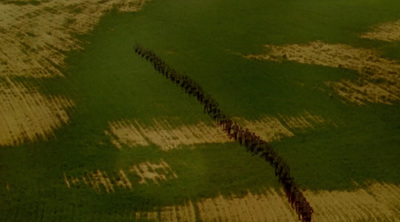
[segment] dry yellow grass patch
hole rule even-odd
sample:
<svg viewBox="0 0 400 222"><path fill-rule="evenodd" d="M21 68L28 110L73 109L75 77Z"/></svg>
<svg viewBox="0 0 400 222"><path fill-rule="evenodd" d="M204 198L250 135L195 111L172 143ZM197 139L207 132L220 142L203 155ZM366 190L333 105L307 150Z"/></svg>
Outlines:
<svg viewBox="0 0 400 222"><path fill-rule="evenodd" d="M389 22L378 25L372 28L372 31L365 33L361 35L361 38L372 39L391 42L398 41L400 41L400 20L396 20L398 21Z"/></svg>
<svg viewBox="0 0 400 222"><path fill-rule="evenodd" d="M196 220L196 214L195 209L192 202L190 200L189 202L183 205L175 206L171 206L163 207L160 213L161 222L162 221L171 222L180 221L185 222L183 221L192 222L190 221L195 222Z"/></svg>
<svg viewBox="0 0 400 222"><path fill-rule="evenodd" d="M310 114L308 111L303 114L298 116L289 116L279 115L279 117L270 116L266 116L257 120L251 120L251 121L239 118L234 118L242 127L247 128L258 135L263 139L269 142L274 141L280 140L286 137L291 137L295 134L291 131L296 131L309 129L319 125L323 125L326 124L325 120L321 116L315 115Z"/></svg>
<svg viewBox="0 0 400 222"><path fill-rule="evenodd" d="M66 184L69 189L71 187L70 183L65 174L65 172L63 176L64 176L64 181Z"/></svg>
<svg viewBox="0 0 400 222"><path fill-rule="evenodd" d="M114 177L113 179L115 183L115 185L120 187L132 190L132 185L130 181L123 170L121 168L118 173L117 177Z"/></svg>
<svg viewBox="0 0 400 222"><path fill-rule="evenodd" d="M91 174L90 177L87 178L92 187L99 192L100 192L100 186L102 186L105 190L107 193L114 192L113 184L112 184L110 179L105 171L103 171L97 170L97 171Z"/></svg>
<svg viewBox="0 0 400 222"><path fill-rule="evenodd" d="M147 184L149 180L156 184L159 184L159 181L176 178L179 178L176 174L169 166L165 161L161 160L159 161L161 162L153 164L149 162L140 163L140 164L132 166L129 171L129 172L134 173L139 176L140 180L139 179L139 184Z"/></svg>
<svg viewBox="0 0 400 222"><path fill-rule="evenodd" d="M219 127L215 125L206 125L205 123L201 122L195 125L182 125L174 128L167 120L154 120L152 125L150 127L135 121L128 122L124 121L110 123L110 130L105 132L110 136L112 143L120 149L123 144L131 147L141 145L142 147L151 143L155 144L165 151L176 148L182 145L191 145L207 143L222 143L229 142L229 139Z"/></svg>
<svg viewBox="0 0 400 222"><path fill-rule="evenodd" d="M263 139L267 141L273 141L280 140L285 137L291 137L295 135L287 128L284 125L278 118L271 116L266 116L258 120L253 120L251 121L239 118L234 118L234 120L238 122L240 126L244 128L248 128L251 132L255 132L258 135Z"/></svg>
<svg viewBox="0 0 400 222"><path fill-rule="evenodd" d="M113 8L116 8L122 11L136 11L141 8L145 0L110 0L102 1L90 0L86 1L74 0L59 0L57 1L43 1L38 5L21 5L0 3L0 46L0 76L15 76L42 77L63 76L58 67L63 67L66 56L66 52L80 48L80 44L74 36L76 34L83 34L91 31L98 22L100 18Z"/></svg>
<svg viewBox="0 0 400 222"><path fill-rule="evenodd" d="M136 212L135 215L135 220L153 221L160 221L159 218L159 213L157 212L146 212L142 213L140 212Z"/></svg>
<svg viewBox="0 0 400 222"><path fill-rule="evenodd" d="M202 221L296 221L296 215L289 205L282 193L277 193L275 190L271 189L261 194L253 194L249 192L246 196L238 197L234 195L227 197L219 196L215 198L210 198L199 201L193 204L190 200L187 204L179 206L168 206L161 208L160 213L161 221L196 221L195 215L196 209L198 212L198 218ZM140 212L136 214L145 218L147 214L153 215L158 212L152 211L154 212ZM178 212L186 212L185 214L181 214Z"/></svg>
<svg viewBox="0 0 400 222"><path fill-rule="evenodd" d="M52 135L52 131L68 121L68 117L66 109L71 107L74 105L72 101L66 98L60 97L53 97L47 98L39 93L33 88L29 88L21 84L15 83L6 78L3 83L0 77L0 145L12 145L21 144L25 140L34 141L40 138L45 139Z"/></svg>
<svg viewBox="0 0 400 222"><path fill-rule="evenodd" d="M81 43L73 36L89 32L99 22L100 18L112 9L116 8L121 11L138 11L143 5L146 0L109 0L101 1L91 0L87 1L73 0L59 0L57 1L41 1L39 5L28 4L22 5L0 2L0 9L0 105L0 145L10 145L19 144L25 140L33 141L40 137L46 139L48 134L52 134L52 130L67 122L68 117L64 109L69 107L73 104L70 100L59 97L46 98L34 90L18 84L14 84L8 78L18 76L40 78L62 76L60 69L65 66L64 60L68 51L80 49Z"/></svg>
<svg viewBox="0 0 400 222"><path fill-rule="evenodd" d="M303 130L308 128L312 128L316 125L323 125L326 123L324 119L320 116L311 114L309 112L305 112L303 115L297 116L286 116L280 115L280 118L287 127L294 130Z"/></svg>
<svg viewBox="0 0 400 222"><path fill-rule="evenodd" d="M385 221L400 221L400 185L375 183L365 189L358 189L354 191L323 191L315 193L315 192L306 191L305 195L313 207L315 212L313 216L316 221Z"/></svg>
<svg viewBox="0 0 400 222"><path fill-rule="evenodd" d="M182 205L174 206L169 206L163 207L160 211L140 212L136 212L135 215L135 219L138 220L148 220L155 221L178 222L176 221L183 222L195 222L196 220L196 215L195 208L192 202L190 201Z"/></svg>
<svg viewBox="0 0 400 222"><path fill-rule="evenodd" d="M218 125L214 124L209 125L203 122L192 125L186 125L182 124L175 127L171 125L169 121L165 120L155 120L149 127L134 120L132 121L120 121L109 123L109 130L104 131L110 138L111 142L119 149L124 145L130 147L150 145L150 143L155 144L165 151L178 148L183 145L190 145L210 143L227 143L232 141ZM257 120L247 120L239 118L234 118L240 125L250 130L255 132L267 141L279 140L285 137L290 137L295 135L291 130L303 130L308 128L312 128L316 125L322 125L326 123L322 117L305 112L304 114L297 116L287 116L279 115L279 118L271 116L267 116Z"/></svg>
<svg viewBox="0 0 400 222"><path fill-rule="evenodd" d="M133 124L129 122L120 121L120 122L109 123L109 131L106 130L105 133L109 136L111 141L117 148L121 149L122 144L124 144L131 147L138 146L144 146L149 145L145 138Z"/></svg>
<svg viewBox="0 0 400 222"><path fill-rule="evenodd" d="M130 182L126 177L124 178L111 179L105 171L102 171L98 169L97 171L92 172L85 176L79 177L75 177L71 176L69 177L64 174L64 181L66 184L68 188L74 187L75 186L79 186L83 185L88 186L99 192L103 189L108 193L113 192L114 192L114 186L120 186L124 188L130 188L130 190L132 186ZM122 176L125 176L124 172Z"/></svg>
<svg viewBox="0 0 400 222"><path fill-rule="evenodd" d="M205 221L296 221L296 215L289 205L283 193L278 194L275 190L271 189L262 194L253 194L249 192L245 197L226 197L220 196L216 198L207 199L197 203L199 209L200 217Z"/></svg>
<svg viewBox="0 0 400 222"><path fill-rule="evenodd" d="M158 185L161 181L165 181L171 179L178 178L177 175L165 161L161 159L158 163L143 162L133 166L129 170L128 176L123 169L119 169L119 171L107 174L106 171L97 170L86 175L81 177L71 176L67 176L64 172L63 178L66 185L69 188L83 185L88 186L99 192L102 190L106 191L108 193L115 191L114 187L119 187L125 189L133 189L133 183L137 180L129 178L129 173L139 177L137 184L149 184L149 180L150 181Z"/></svg>
<svg viewBox="0 0 400 222"><path fill-rule="evenodd" d="M229 197L220 196L213 198L204 199L194 203L190 201L183 205L177 206L168 206L162 207L159 211L141 212L136 212L136 215L142 216L137 218L146 218L149 214L157 218L162 218L166 221L195 221L196 216L202 221L296 221L297 217L296 213L291 207L282 191L277 192L273 189L264 190L266 191L259 194L255 194L248 192L247 195L240 197L233 195ZM314 210L313 221L384 221L400 221L400 186L391 184L375 183L365 188L360 188L354 191L321 191L317 192L305 191L305 195L311 204ZM182 209L186 212L188 212L187 216L179 216L178 209Z"/></svg>
<svg viewBox="0 0 400 222"><path fill-rule="evenodd" d="M280 62L283 61L291 61L306 64L318 65L338 68L338 67L356 71L360 74L358 80L355 82L344 80L340 82L329 82L325 84L333 86L336 92L343 98L347 100L361 105L367 102L371 102L389 104L394 100L400 100L400 63L380 56L376 51L366 49L356 48L347 45L339 44L326 44L322 42L312 42L308 44L296 44L279 46L269 45L265 45L268 52L262 55L248 55L244 58L274 61Z"/></svg>

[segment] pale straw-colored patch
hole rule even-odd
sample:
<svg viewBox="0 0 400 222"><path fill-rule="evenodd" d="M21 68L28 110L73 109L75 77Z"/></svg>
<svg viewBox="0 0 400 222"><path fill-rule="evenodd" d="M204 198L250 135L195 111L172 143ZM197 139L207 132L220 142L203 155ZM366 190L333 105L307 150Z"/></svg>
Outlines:
<svg viewBox="0 0 400 222"><path fill-rule="evenodd" d="M325 119L320 116L311 114L307 111L303 114L298 116L287 116L281 115L279 116L283 123L289 128L295 130L302 130L310 128L314 128L317 125L322 125L326 124Z"/></svg>
<svg viewBox="0 0 400 222"><path fill-rule="evenodd" d="M90 187L99 192L103 190L107 193L115 192L115 187L132 190L136 184L137 185L145 184L147 185L151 182L159 185L160 182L178 178L178 176L165 161L162 159L155 163L148 162L144 162L134 165L127 170L119 169L118 172L109 172L98 170L91 172L84 176L79 177L75 176L67 176L64 172L63 178L65 183L68 188L85 185Z"/></svg>
<svg viewBox="0 0 400 222"><path fill-rule="evenodd" d="M188 146L192 146L197 144L218 143L224 143L233 142L219 126L211 122L208 124L201 122L191 125L178 124L177 126L172 126L168 120L153 120L153 124L147 125L139 123L136 119L132 121L120 121L109 123L109 130L105 130L105 134L109 136L110 140L116 147L120 149L124 146L131 147L142 146L146 146L150 144L155 144L165 151L178 148L183 145ZM248 120L241 118L233 118L239 125L250 130L258 135L263 139L269 142L279 140L286 137L290 137L294 136L294 131L303 130L326 124L325 120L321 116L315 115L306 112L298 116L290 116L278 115L278 117L270 116L266 116L256 120Z"/></svg>
<svg viewBox="0 0 400 222"><path fill-rule="evenodd" d="M123 144L131 147L138 146L145 146L149 145L145 138L133 124L129 122L123 121L119 121L121 122L114 122L109 124L109 131L106 130L105 133L109 136L111 141L117 148L121 149L121 148Z"/></svg>
<svg viewBox="0 0 400 222"><path fill-rule="evenodd" d="M390 42L400 41L400 20L396 20L398 21L394 21L381 24L374 26L371 31L362 34L361 37L362 38L378 40Z"/></svg>
<svg viewBox="0 0 400 222"><path fill-rule="evenodd" d="M133 121L123 121L113 122L109 124L109 131L105 131L110 137L111 141L116 147L121 148L123 144L129 147L150 145L149 143L155 144L165 151L177 148L182 145L192 146L196 144L211 143L224 143L229 142L229 139L219 127L213 124L208 125L202 122L194 125L182 125L175 127L170 124L167 120L154 120L152 125L148 126L142 124L135 120Z"/></svg>
<svg viewBox="0 0 400 222"><path fill-rule="evenodd" d="M205 123L201 122L195 125L182 125L178 127L173 127L167 120L161 121L154 120L154 124L152 128L144 128L139 125L141 132L153 143L159 146L164 150L176 148L180 145L191 145L207 143L221 143L230 142L226 134L218 127L214 124L206 125Z"/></svg>
<svg viewBox="0 0 400 222"><path fill-rule="evenodd" d="M180 221L185 222L183 221L190 222L195 222L196 220L196 214L195 209L192 202L190 201L183 205L163 207L160 213L160 217L161 221L171 222Z"/></svg>
<svg viewBox="0 0 400 222"><path fill-rule="evenodd" d="M267 141L276 141L286 137L290 137L294 136L294 133L292 132L286 127L284 125L279 119L273 116L266 116L256 120L249 120L238 118L234 118L234 120L238 122L240 126L241 126L245 129L249 129L249 131L254 132L258 135L263 139Z"/></svg>
<svg viewBox="0 0 400 222"><path fill-rule="evenodd" d="M316 221L325 221L329 222L340 221L400 221L400 186L398 185L378 183L375 183L364 189L362 188L352 191L328 191L312 192L308 191L304 192L305 195L314 209L313 220Z"/></svg>
<svg viewBox="0 0 400 222"><path fill-rule="evenodd" d="M193 203L189 202L186 204L178 206L168 206L162 207L159 211L141 212L136 212L136 215L141 215L142 219L149 215L156 215L157 218L161 218L163 214L167 221L194 221L195 216L202 221L297 221L297 215L288 202L282 190L278 192L273 189L266 189L263 193L256 194L249 192L244 196L238 197L234 195L228 196L224 196L220 195L216 197L204 199ZM375 183L365 188L359 188L353 191L305 191L304 194L314 210L312 217L312 221L325 221L329 222L342 221L400 221L400 185L380 183ZM175 212L170 212L182 207L187 209L193 216L193 212L199 212L194 216L178 219Z"/></svg>
<svg viewBox="0 0 400 222"><path fill-rule="evenodd" d="M286 200L283 193L277 193L274 189L270 189L260 194L253 194L249 191L246 196L239 197L234 195L226 197L220 195L217 197L204 199L194 203L190 201L186 204L178 206L168 206L160 208L160 218L165 218L165 221L196 221L196 208L198 212L197 216L200 221L281 221L296 221L297 217ZM151 211L149 212L142 212L136 213L145 217L147 213L151 215L159 211ZM189 212L179 217L179 209L185 209L182 211Z"/></svg>
<svg viewBox="0 0 400 222"><path fill-rule="evenodd" d="M53 135L53 130L68 122L69 118L66 110L74 105L72 101L64 97L55 96L51 97L46 97L37 92L36 89L19 83L15 83L8 79L0 79L0 146L5 145L15 145L23 143L25 140L30 141L35 141L39 139L42 139L46 140Z"/></svg>
<svg viewBox="0 0 400 222"><path fill-rule="evenodd" d="M49 135L53 134L53 130L69 120L65 109L73 105L70 100L62 97L55 97L47 98L36 91L12 82L14 77L45 78L63 76L61 71L65 66L65 59L68 51L80 49L83 44L76 38L76 34L84 34L90 32L99 21L101 17L114 8L121 11L136 11L140 9L146 0L107 0L103 1L91 0L86 1L74 0L60 0L56 1L41 1L39 5L29 4L19 5L4 1L0 3L0 112L0 145L13 145L20 144L24 141L34 141L40 138L47 139Z"/></svg>
<svg viewBox="0 0 400 222"><path fill-rule="evenodd" d="M161 160L160 159L159 163L155 163L153 164L149 162L140 163L140 164L132 166L129 171L129 172L134 173L139 176L140 180L139 179L139 184L148 184L148 181L151 181L156 184L159 184L159 180L160 181L177 178L179 177L176 174L165 161Z"/></svg>
<svg viewBox="0 0 400 222"><path fill-rule="evenodd" d="M278 194L275 190L271 189L261 194L252 194L250 191L245 197L235 197L237 196L225 197L221 196L214 198L206 199L197 203L199 210L200 218L205 221L216 221L214 220L223 221L296 221L296 216L293 210L291 210L289 204L282 193Z"/></svg>
<svg viewBox="0 0 400 222"><path fill-rule="evenodd" d="M361 105L367 102L390 104L394 100L400 100L400 62L381 57L378 52L372 50L357 48L342 44L328 44L318 41L305 44L296 44L279 46L269 45L264 45L268 53L259 55L247 55L245 58L280 62L285 61L291 61L305 64L316 65L353 70L359 73L358 79L354 82L346 80L339 82L327 82L326 84L333 87L337 94L346 100Z"/></svg>
<svg viewBox="0 0 400 222"><path fill-rule="evenodd" d="M341 97L347 100L355 103L361 105L367 102L372 103L376 103L391 104L395 100L400 100L400 94L398 86L394 85L383 85L379 83L378 84L362 80L363 81L359 83L347 80L343 80L339 82L331 82L327 83L328 86L332 86L337 94Z"/></svg>
<svg viewBox="0 0 400 222"><path fill-rule="evenodd" d="M100 186L102 186L105 190L107 193L114 192L114 185L112 184L110 179L105 171L103 171L97 170L88 177L89 182L93 188L99 192L100 192Z"/></svg>
<svg viewBox="0 0 400 222"><path fill-rule="evenodd" d="M108 175L106 171L102 171L98 169L98 170L92 172L87 175L81 177L67 176L64 172L64 181L66 184L68 188L74 187L81 186L85 185L90 187L96 191L99 192L103 190L108 193L116 191L114 189L115 186L120 186L121 183L120 180L115 180L115 178L112 180Z"/></svg>
<svg viewBox="0 0 400 222"><path fill-rule="evenodd" d="M64 181L66 184L69 189L71 187L70 183L65 174L65 172L63 176L64 176Z"/></svg>
<svg viewBox="0 0 400 222"><path fill-rule="evenodd" d="M0 12L1 16L0 21L0 77L9 76L20 76L40 78L45 77L63 76L59 68L65 66L64 60L68 51L80 49L82 44L75 37L76 34L85 34L92 30L99 21L101 17L114 8L123 11L138 11L143 5L146 0L107 0L103 1L91 0L84 1L78 0L60 0L56 1L43 1L38 5L27 4L23 5L0 3Z"/></svg>
<svg viewBox="0 0 400 222"><path fill-rule="evenodd" d="M159 218L159 213L157 212L136 212L135 214L135 218L133 219L140 221L160 221Z"/></svg>
<svg viewBox="0 0 400 222"><path fill-rule="evenodd" d="M325 119L320 116L311 114L306 111L302 114L297 116L278 115L278 117L272 116L265 116L257 120L248 120L240 118L233 118L237 123L245 129L249 129L249 131L254 132L266 141L270 142L273 141L277 141L287 137L292 137L296 134L293 133L297 131L302 131L313 128L317 126L321 126L326 124Z"/></svg>
<svg viewBox="0 0 400 222"><path fill-rule="evenodd" d="M132 184L128 178L125 173L121 168L118 172L116 177L113 177L114 184L119 187L132 190Z"/></svg>

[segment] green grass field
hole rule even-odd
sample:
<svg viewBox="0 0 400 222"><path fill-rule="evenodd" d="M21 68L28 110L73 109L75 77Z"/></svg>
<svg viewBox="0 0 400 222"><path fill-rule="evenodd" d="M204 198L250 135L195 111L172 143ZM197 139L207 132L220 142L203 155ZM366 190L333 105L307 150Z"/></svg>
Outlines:
<svg viewBox="0 0 400 222"><path fill-rule="evenodd" d="M281 45L317 41L380 50L386 58L400 60L400 43L390 43L358 38L374 24L399 19L400 3L394 0L320 1L313 0L276 2L263 0L245 1L209 0L195 1L191 0L155 1L146 4L143 10L133 13L109 12L89 35L77 36L85 43L83 50L70 52L66 61L67 65L62 71L66 78L36 79L14 78L19 82L27 81L36 85L41 93L50 96L60 95L72 98L76 105L69 110L70 123L55 131L55 137L47 141L28 142L22 145L0 147L0 221L122 221L122 216L137 211L149 211L160 207L224 195L243 195L249 190L256 193L264 187L280 188L271 166L263 160L246 152L244 148L234 143L185 146L166 152L154 144L148 146L117 149L105 134L110 122L124 120L138 120L149 125L153 119L168 119L177 124L194 124L201 121L211 124L211 119L204 113L200 104L154 70L151 65L133 53L132 46L137 43L152 49L171 66L194 79L219 102L221 109L231 116L255 120L267 115L283 115L294 116L306 111L318 115L332 123L310 129L295 131L295 136L272 142L272 146L288 161L293 175L303 190L354 190L356 183L362 187L373 181L400 185L400 102L396 101L391 105L368 103L362 106L343 101L325 81L354 80L358 74L350 70L287 62L282 63L244 59L242 55L263 53L263 44ZM110 175L115 174L121 169L128 171L131 166L146 161L155 162L164 159L179 177L156 185L134 183L132 190L116 188L112 193L100 192L83 185L67 188L63 176L80 177L100 169ZM131 176L132 181L139 180Z"/></svg>

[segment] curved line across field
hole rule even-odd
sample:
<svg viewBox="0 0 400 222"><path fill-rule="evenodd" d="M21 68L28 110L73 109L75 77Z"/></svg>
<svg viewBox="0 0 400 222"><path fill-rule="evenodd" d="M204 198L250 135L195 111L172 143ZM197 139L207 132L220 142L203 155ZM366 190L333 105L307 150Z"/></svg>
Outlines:
<svg viewBox="0 0 400 222"><path fill-rule="evenodd" d="M180 73L168 65L152 51L144 48L139 45L135 45L133 48L136 53L143 58L152 63L156 71L160 73L182 88L188 95L196 97L199 102L204 106L204 113L208 113L209 116L221 125L230 138L234 138L241 145L245 145L247 149L256 155L260 153L262 158L269 162L275 169L275 175L283 186L289 202L291 203L299 217L302 216L303 221L311 221L311 217L313 210L306 198L294 181L294 179L290 174L290 169L286 161L269 146L268 142L255 135L255 133L248 130L235 123L226 115L220 110L219 105L211 95L205 92L199 84L188 76Z"/></svg>

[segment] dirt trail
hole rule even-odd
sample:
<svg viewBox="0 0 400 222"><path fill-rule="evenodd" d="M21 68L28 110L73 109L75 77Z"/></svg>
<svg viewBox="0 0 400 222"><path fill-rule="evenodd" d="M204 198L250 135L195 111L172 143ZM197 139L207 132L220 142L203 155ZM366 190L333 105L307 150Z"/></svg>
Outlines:
<svg viewBox="0 0 400 222"><path fill-rule="evenodd" d="M178 122L178 126L172 126L170 122L166 120L155 120L149 127L134 120L132 121L121 121L109 123L109 129L104 132L109 136L111 141L117 148L121 149L123 145L130 147L141 146L146 146L150 144L155 144L165 151L178 148L183 145L192 145L210 143L227 143L233 141L228 138L218 125L201 122L193 125L185 125ZM278 115L280 117L266 116L258 120L251 121L240 118L234 118L240 125L250 130L255 132L267 141L279 140L285 137L290 137L294 135L293 131L303 130L326 124L325 120L322 117L306 112L298 116L290 116Z"/></svg>
<svg viewBox="0 0 400 222"><path fill-rule="evenodd" d="M0 46L0 77L9 76L20 76L40 78L45 77L63 76L59 68L65 66L64 62L67 52L73 50L80 49L81 44L73 35L88 33L99 22L100 18L113 8L116 8L121 11L138 11L143 5L145 0L110 0L102 1L90 0L86 1L74 0L59 0L57 1L43 1L38 5L27 4L23 5L0 3Z"/></svg>
<svg viewBox="0 0 400 222"><path fill-rule="evenodd" d="M361 38L371 39L384 41L391 42L400 41L400 20L396 20L398 21L389 22L377 25L373 27L372 26L372 30L368 32L361 35Z"/></svg>
<svg viewBox="0 0 400 222"><path fill-rule="evenodd" d="M346 100L360 105L369 102L389 104L394 100L400 100L400 62L381 57L378 52L372 50L357 48L342 44L328 44L319 41L306 44L296 44L279 46L269 45L264 45L268 53L260 55L248 55L244 58L253 59L266 60L279 62L286 61L291 61L306 64L318 65L331 67L348 69L353 70L359 73L359 78L355 81L343 80L339 82L327 82L326 84L333 87L338 94L340 96Z"/></svg>
<svg viewBox="0 0 400 222"><path fill-rule="evenodd" d="M259 194L255 194L248 192L244 197L238 197L233 195L226 197L221 195L217 197L204 199L194 203L190 202L184 205L178 206L170 206L162 207L160 211L140 212L136 212L136 215L141 215L142 219L149 215L158 215L168 221L194 221L196 209L198 213L197 217L202 221L297 221L297 216L288 203L282 190L278 192L273 189L267 189ZM327 221L331 222L338 221L400 221L400 185L387 184L381 183L375 183L365 188L360 188L353 191L326 191L314 192L306 191L304 192L314 209L313 221ZM187 212L190 212L191 217L178 218L176 211L180 208L185 208Z"/></svg>
<svg viewBox="0 0 400 222"><path fill-rule="evenodd" d="M110 172L102 171L98 169L97 170L80 177L72 176L67 176L64 172L63 178L66 185L69 188L86 185L90 187L99 192L103 190L107 193L115 192L115 187L118 187L122 189L128 189L133 190L134 185L154 183L158 185L162 181L179 178L178 176L165 161L161 159L157 163L145 162L134 165L129 169L125 170L123 169L119 169L118 172Z"/></svg>
<svg viewBox="0 0 400 222"><path fill-rule="evenodd" d="M72 101L63 97L53 97L47 98L36 91L36 89L19 83L14 83L7 78L2 80L0 77L0 145L15 145L23 143L25 140L34 141L41 139L46 140L53 135L53 130L68 122L68 114L66 110L74 105Z"/></svg>

